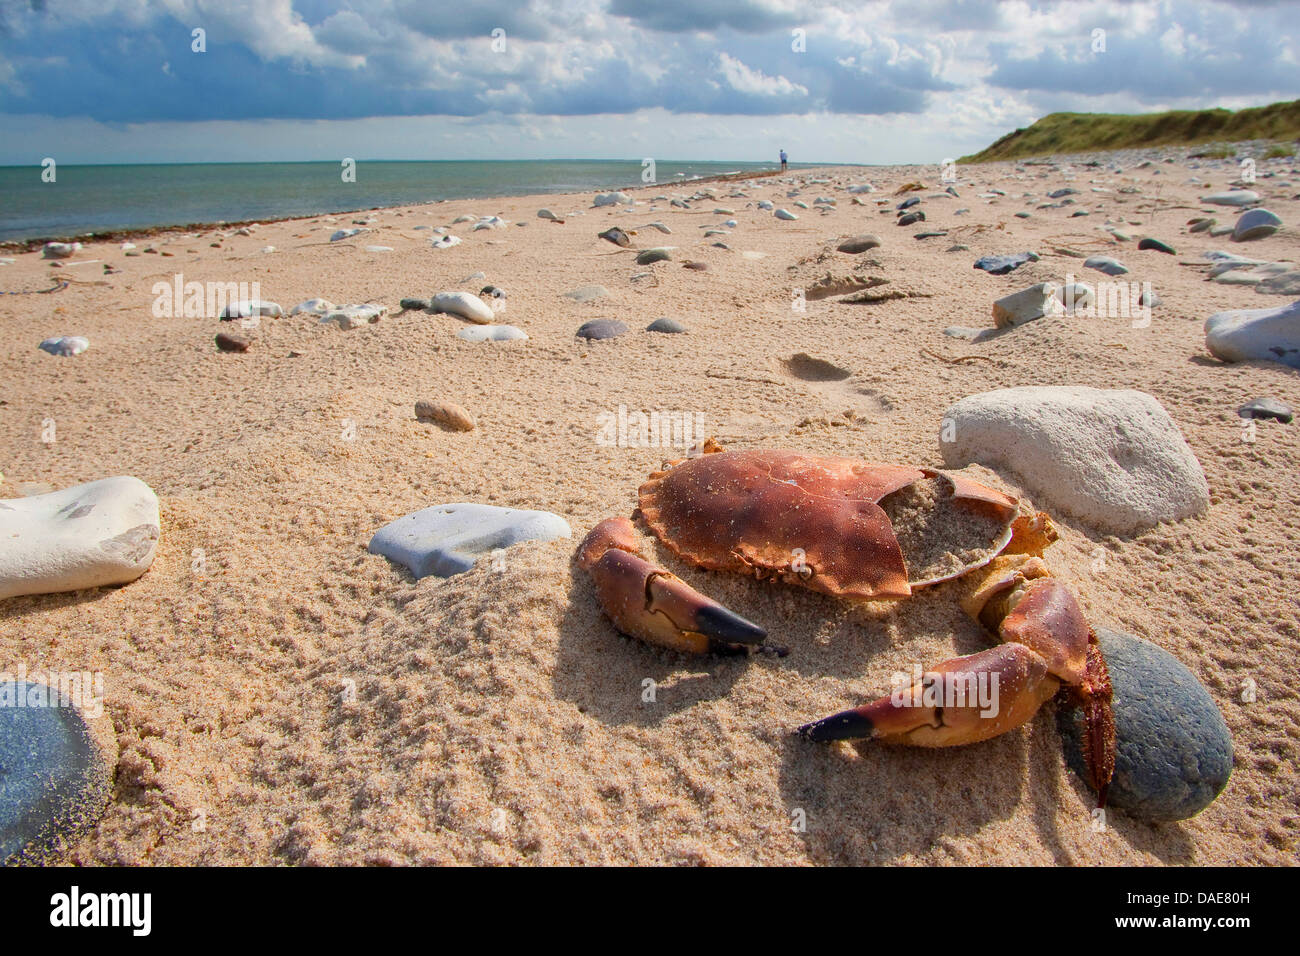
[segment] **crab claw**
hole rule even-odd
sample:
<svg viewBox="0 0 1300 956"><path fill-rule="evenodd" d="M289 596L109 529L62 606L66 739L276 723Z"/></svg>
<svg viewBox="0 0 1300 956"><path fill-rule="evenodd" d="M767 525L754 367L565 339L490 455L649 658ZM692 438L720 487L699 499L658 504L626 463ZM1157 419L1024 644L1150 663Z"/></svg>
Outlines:
<svg viewBox="0 0 1300 956"><path fill-rule="evenodd" d="M970 655L950 660L923 674L917 669L911 682L899 682L892 693L860 707L838 713L799 728L798 734L817 742L864 738L914 746L939 747L967 744L990 739L1026 722L1061 686L1050 673L1045 659L1019 643L1007 643Z"/></svg>
<svg viewBox="0 0 1300 956"><path fill-rule="evenodd" d="M690 653L742 653L751 647L782 656L787 650L763 643L767 633L761 628L693 589L685 581L640 557L632 525L625 517L602 521L589 534L578 550L578 563L592 575L600 605L621 632L659 646Z"/></svg>

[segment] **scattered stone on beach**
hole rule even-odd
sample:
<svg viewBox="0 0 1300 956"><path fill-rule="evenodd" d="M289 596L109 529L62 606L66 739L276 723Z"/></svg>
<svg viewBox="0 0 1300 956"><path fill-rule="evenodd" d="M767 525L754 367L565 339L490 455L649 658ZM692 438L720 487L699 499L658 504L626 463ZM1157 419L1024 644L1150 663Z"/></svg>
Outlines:
<svg viewBox="0 0 1300 956"><path fill-rule="evenodd" d="M449 248L461 244L462 240L460 237L453 235L445 235L436 239L430 240L430 244L433 248L440 249Z"/></svg>
<svg viewBox="0 0 1300 956"><path fill-rule="evenodd" d="M1090 268L1111 276L1116 276L1128 273L1128 268L1113 258L1105 256L1092 256L1085 260L1083 264L1085 268Z"/></svg>
<svg viewBox="0 0 1300 956"><path fill-rule="evenodd" d="M433 296L430 303L430 309L435 313L453 314L481 324L490 324L495 316L491 308L478 297L465 291L444 291Z"/></svg>
<svg viewBox="0 0 1300 956"><path fill-rule="evenodd" d="M609 319L595 319L583 324L575 333L577 337L589 340L599 340L615 338L628 331L628 327L621 321Z"/></svg>
<svg viewBox="0 0 1300 956"><path fill-rule="evenodd" d="M881 240L873 234L865 234L850 238L840 243L837 247L837 251L848 254L859 254L881 246Z"/></svg>
<svg viewBox="0 0 1300 956"><path fill-rule="evenodd" d="M18 595L51 593L127 583L141 576L151 565L159 537L158 498L148 486L134 477L122 476L103 479L32 497L0 501L0 599Z"/></svg>
<svg viewBox="0 0 1300 956"><path fill-rule="evenodd" d="M283 310L277 303L257 300L242 300L228 304L222 311L219 320L224 321L254 317L279 317L283 315Z"/></svg>
<svg viewBox="0 0 1300 956"><path fill-rule="evenodd" d="M430 575L448 577L471 570L477 558L524 541L544 542L572 536L566 519L550 512L513 509L473 503L453 503L426 508L397 519L378 530L370 542L368 550L407 567L417 579Z"/></svg>
<svg viewBox="0 0 1300 956"><path fill-rule="evenodd" d="M896 211L901 211L906 210L920 203L921 201L919 197L911 197L896 205Z"/></svg>
<svg viewBox="0 0 1300 956"><path fill-rule="evenodd" d="M1168 412L1150 395L1132 390L1110 390L1070 386L1008 388L977 394L960 400L945 411L939 438L944 459L951 468L974 462L1024 478L1024 486L1051 507L1113 534L1130 534L1164 521L1175 521L1207 510L1210 491L1200 465Z"/></svg>
<svg viewBox="0 0 1300 956"><path fill-rule="evenodd" d="M220 351L227 352L236 352L240 353L247 352L251 345L251 340L246 337L220 331L215 337L215 344Z"/></svg>
<svg viewBox="0 0 1300 956"><path fill-rule="evenodd" d="M468 214L459 216L452 220L452 225L456 225L466 223L478 221L479 217Z"/></svg>
<svg viewBox="0 0 1300 956"><path fill-rule="evenodd" d="M646 229L653 228L665 234L671 234L672 230L662 222L656 221L647 224L639 228Z"/></svg>
<svg viewBox="0 0 1300 956"><path fill-rule="evenodd" d="M1175 255L1176 251L1173 247L1162 241L1151 237L1145 237L1139 243L1137 248L1140 250L1152 250L1171 255Z"/></svg>
<svg viewBox="0 0 1300 956"><path fill-rule="evenodd" d="M1245 206L1259 201L1260 197L1257 193L1249 190L1231 190L1201 197L1200 202L1207 204L1234 206Z"/></svg>
<svg viewBox="0 0 1300 956"><path fill-rule="evenodd" d="M1262 294L1283 295L1300 295L1300 271L1288 271L1261 279L1255 285L1255 291Z"/></svg>
<svg viewBox="0 0 1300 956"><path fill-rule="evenodd" d="M632 198L626 194L621 192L612 192L599 194L594 197L593 205L598 207L632 203Z"/></svg>
<svg viewBox="0 0 1300 956"><path fill-rule="evenodd" d="M1189 233L1193 233L1206 232L1217 224L1217 220L1213 218L1198 218L1189 222Z"/></svg>
<svg viewBox="0 0 1300 956"><path fill-rule="evenodd" d="M58 336L43 340L38 347L51 355L68 357L80 354L90 346L87 338L79 336Z"/></svg>
<svg viewBox="0 0 1300 956"><path fill-rule="evenodd" d="M543 219L561 223L565 221L548 209L544 208L537 211L537 217Z"/></svg>
<svg viewBox="0 0 1300 956"><path fill-rule="evenodd" d="M899 218L897 224L899 226L908 226L926 220L926 215L924 211L918 210L907 213Z"/></svg>
<svg viewBox="0 0 1300 956"><path fill-rule="evenodd" d="M492 216L483 217L474 224L471 231L476 231L506 228L510 222L498 216Z"/></svg>
<svg viewBox="0 0 1300 956"><path fill-rule="evenodd" d="M1279 400L1267 397L1263 397L1247 402L1238 408L1238 415L1243 418L1260 419L1274 419L1285 424L1292 423L1294 411L1287 405Z"/></svg>
<svg viewBox="0 0 1300 956"><path fill-rule="evenodd" d="M615 227L611 228L598 234L598 238L604 239L618 246L626 248L630 246L631 242L628 236L622 229Z"/></svg>
<svg viewBox="0 0 1300 956"><path fill-rule="evenodd" d="M1061 285L1051 282L1043 282L996 300L993 304L992 310L995 326L999 328L1014 327L1050 315L1058 316L1072 313L1077 309L1085 309L1094 302L1095 294L1092 288L1083 283Z"/></svg>
<svg viewBox="0 0 1300 956"><path fill-rule="evenodd" d="M914 234L913 238L917 240L922 240L932 238L944 237L948 235L947 230L931 230Z"/></svg>
<svg viewBox="0 0 1300 956"><path fill-rule="evenodd" d="M666 247L657 247L643 250L636 256L635 261L637 265L646 265L658 262L671 260L672 257L670 248Z"/></svg>
<svg viewBox="0 0 1300 956"><path fill-rule="evenodd" d="M1282 220L1268 209L1256 208L1247 211L1240 216L1233 229L1232 237L1233 241L1252 241L1273 235L1282 226Z"/></svg>
<svg viewBox="0 0 1300 956"><path fill-rule="evenodd" d="M334 232L330 238L329 242L338 242L355 236L366 230L359 228L341 229Z"/></svg>
<svg viewBox="0 0 1300 956"><path fill-rule="evenodd" d="M664 317L655 320L646 327L646 331L653 332L673 334L678 334L687 332L687 328L679 322L671 318Z"/></svg>
<svg viewBox="0 0 1300 956"><path fill-rule="evenodd" d="M1007 328L1017 326L1044 317L1048 310L1055 311L1056 297L1059 287L1056 283L1043 282L995 300L992 307L993 322L997 328Z"/></svg>
<svg viewBox="0 0 1300 956"><path fill-rule="evenodd" d="M1027 262L1037 261L1038 256L1031 252L1004 255L987 255L976 260L973 267L995 275L1007 274Z"/></svg>
<svg viewBox="0 0 1300 956"><path fill-rule="evenodd" d="M683 268L695 271L708 271L710 267L706 262L694 260L683 262Z"/></svg>
<svg viewBox="0 0 1300 956"><path fill-rule="evenodd" d="M771 211L775 209L774 203L769 200L760 200L757 204L757 208L766 211Z"/></svg>
<svg viewBox="0 0 1300 956"><path fill-rule="evenodd" d="M528 335L516 327L509 325L486 324L470 326L458 330L457 337L463 340L471 342L527 340Z"/></svg>
<svg viewBox="0 0 1300 956"><path fill-rule="evenodd" d="M571 299L578 302L587 302L608 296L609 292L606 288L600 285L588 285L563 293L564 297Z"/></svg>
<svg viewBox="0 0 1300 956"><path fill-rule="evenodd" d="M363 251L374 253L394 252L393 247L378 245L368 245L363 247Z"/></svg>
<svg viewBox="0 0 1300 956"><path fill-rule="evenodd" d="M473 415L458 404L439 400L435 401L421 400L415 403L415 414L418 419L436 422L456 431L472 431L476 426L476 421Z"/></svg>
<svg viewBox="0 0 1300 956"><path fill-rule="evenodd" d="M1136 818L1153 822L1170 822L1189 818L1207 808L1224 788L1233 768L1233 749L1230 731L1209 693L1186 666L1160 646L1131 635L1096 626L1099 645L1107 664L1112 686L1116 741L1115 771L1108 791L1108 805L1124 810ZM1056 716L1068 765L1080 776L1087 779L1082 709L1061 707Z"/></svg>
<svg viewBox="0 0 1300 956"><path fill-rule="evenodd" d="M338 306L322 315L319 320L319 324L334 324L344 331L376 323L387 314L387 306L372 303Z"/></svg>
<svg viewBox="0 0 1300 956"><path fill-rule="evenodd" d="M47 242L43 248L43 259L62 259L71 258L74 254L82 249L82 244L78 242L69 243L57 242Z"/></svg>
<svg viewBox="0 0 1300 956"><path fill-rule="evenodd" d="M786 221L794 221L798 219L797 215L794 214L783 208L778 208L774 213L775 218Z"/></svg>
<svg viewBox="0 0 1300 956"><path fill-rule="evenodd" d="M1059 199L1067 196L1078 195L1078 190L1069 187L1065 187L1052 191L1048 193L1048 198L1053 199Z"/></svg>
<svg viewBox="0 0 1300 956"><path fill-rule="evenodd" d="M1277 362L1300 369L1300 299L1293 303L1272 308L1231 310L1212 315L1205 321L1206 345L1212 354L1226 362L1260 360Z"/></svg>
<svg viewBox="0 0 1300 956"><path fill-rule="evenodd" d="M37 679L15 680L8 673L0 683L0 865L52 863L97 822L111 799L118 754L112 719L103 712L102 687L82 686L76 700L67 687L53 686Z"/></svg>
<svg viewBox="0 0 1300 956"><path fill-rule="evenodd" d="M291 310L291 315L305 314L320 315L337 308L332 302L321 298L313 298L300 303Z"/></svg>
<svg viewBox="0 0 1300 956"><path fill-rule="evenodd" d="M428 310L430 307L431 300L417 297L411 297L407 298L402 298L399 303L400 309L406 311L417 311Z"/></svg>

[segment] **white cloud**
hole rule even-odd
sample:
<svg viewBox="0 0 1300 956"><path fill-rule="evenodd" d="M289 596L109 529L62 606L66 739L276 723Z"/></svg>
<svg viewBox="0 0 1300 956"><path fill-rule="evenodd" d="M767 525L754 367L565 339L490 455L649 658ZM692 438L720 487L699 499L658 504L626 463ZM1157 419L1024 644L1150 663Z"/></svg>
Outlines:
<svg viewBox="0 0 1300 956"><path fill-rule="evenodd" d="M742 62L724 52L719 54L718 70L726 80L729 86L738 92L762 96L773 96L808 95L808 89L791 81L783 76L768 76L757 70L752 69Z"/></svg>

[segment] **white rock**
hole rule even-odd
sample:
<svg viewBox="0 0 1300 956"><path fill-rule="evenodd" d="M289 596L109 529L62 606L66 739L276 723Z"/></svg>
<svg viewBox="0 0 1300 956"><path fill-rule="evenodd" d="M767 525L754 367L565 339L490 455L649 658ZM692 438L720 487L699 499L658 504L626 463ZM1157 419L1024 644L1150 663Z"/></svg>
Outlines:
<svg viewBox="0 0 1300 956"><path fill-rule="evenodd" d="M1256 360L1274 361L1300 369L1300 299L1290 304L1273 308L1224 311L1211 316L1205 321L1206 345L1210 352L1224 361L1233 362Z"/></svg>
<svg viewBox="0 0 1300 956"><path fill-rule="evenodd" d="M73 356L83 353L89 346L88 338L77 336L60 336L47 339L40 343L39 348L52 355L61 356Z"/></svg>
<svg viewBox="0 0 1300 956"><path fill-rule="evenodd" d="M1232 190L1201 197L1200 201L1207 204L1212 204L1232 206L1243 206L1259 201L1260 197L1257 193L1249 190Z"/></svg>
<svg viewBox="0 0 1300 956"><path fill-rule="evenodd" d="M939 438L944 460L952 468L975 462L1022 478L1024 486L1048 506L1110 533L1128 534L1164 521L1178 520L1205 511L1209 503L1208 486L1201 467L1172 419L1151 395L1133 390L1104 390L1087 387L1055 386L1009 388L969 396L946 409Z"/></svg>
<svg viewBox="0 0 1300 956"><path fill-rule="evenodd" d="M447 577L473 569L476 558L523 541L545 541L571 537L571 529L565 519L551 512L513 509L471 503L436 505L397 519L377 531L367 549L372 553L382 555L409 568L417 579L431 574Z"/></svg>
<svg viewBox="0 0 1300 956"><path fill-rule="evenodd" d="M349 238L359 234L365 230L358 228L351 229L341 229L334 232L331 236L329 241L334 242Z"/></svg>
<svg viewBox="0 0 1300 956"><path fill-rule="evenodd" d="M28 498L0 500L0 599L19 595L51 593L126 583L139 577L149 568L155 553L160 531L158 498L149 487L136 478L122 475Z"/></svg>
<svg viewBox="0 0 1300 956"><path fill-rule="evenodd" d="M593 202L593 206L606 206L622 204L629 204L633 201L631 197L621 192L611 192L596 195Z"/></svg>
<svg viewBox="0 0 1300 956"><path fill-rule="evenodd" d="M439 249L448 248L458 245L462 242L462 238L452 235L445 235L437 239L431 241L431 247Z"/></svg>
<svg viewBox="0 0 1300 956"><path fill-rule="evenodd" d="M277 303L258 300L240 300L232 303L228 303L221 313L220 318L225 319L246 318L254 316L278 317L283 315L283 310Z"/></svg>
<svg viewBox="0 0 1300 956"><path fill-rule="evenodd" d="M523 340L528 339L528 335L516 327L509 325L501 325L489 324L464 327L457 332L457 337L470 342Z"/></svg>
<svg viewBox="0 0 1300 956"><path fill-rule="evenodd" d="M373 253L379 253L392 252L394 247L390 247L381 245L368 245L363 247L363 251Z"/></svg>
<svg viewBox="0 0 1300 956"><path fill-rule="evenodd" d="M798 216L781 207L780 209L775 210L774 215L777 219L788 221L793 221L798 219Z"/></svg>
<svg viewBox="0 0 1300 956"><path fill-rule="evenodd" d="M505 228L509 225L509 221L496 216L491 216L483 218L475 224L472 231L476 231L490 229L498 229Z"/></svg>
<svg viewBox="0 0 1300 956"><path fill-rule="evenodd" d="M322 315L333 310L337 307L331 302L322 298L313 298L300 303L291 310L291 315L296 315L305 313L318 315Z"/></svg>
<svg viewBox="0 0 1300 956"><path fill-rule="evenodd" d="M387 306L371 303L366 304L338 306L324 313L319 320L320 324L335 324L341 329L346 330L378 322L388 311Z"/></svg>
<svg viewBox="0 0 1300 956"><path fill-rule="evenodd" d="M492 322L495 316L491 308L475 295L464 291L448 291L438 293L432 298L430 311L437 313L445 313L454 314L478 323L487 324Z"/></svg>
<svg viewBox="0 0 1300 956"><path fill-rule="evenodd" d="M43 248L43 258L48 259L60 259L69 258L82 249L82 244L78 242L71 243L49 242Z"/></svg>

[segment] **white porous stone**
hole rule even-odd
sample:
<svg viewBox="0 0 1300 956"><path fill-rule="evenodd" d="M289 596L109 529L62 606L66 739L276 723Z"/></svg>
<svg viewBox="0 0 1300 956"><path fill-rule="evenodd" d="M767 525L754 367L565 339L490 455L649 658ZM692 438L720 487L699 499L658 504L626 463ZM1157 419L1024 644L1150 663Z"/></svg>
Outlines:
<svg viewBox="0 0 1300 956"><path fill-rule="evenodd" d="M1209 503L1208 486L1201 467L1173 420L1152 396L1135 390L1106 390L1087 387L1053 386L1002 389L969 396L946 409L939 435L944 461L952 468L975 462L1022 478L1024 486L1049 507L1108 532L1127 535L1164 521L1179 520L1205 511Z"/></svg>
<svg viewBox="0 0 1300 956"><path fill-rule="evenodd" d="M0 599L21 595L52 593L131 582L147 571L154 557L160 530L158 498L146 484L135 478L122 475L27 498L0 500Z"/></svg>

